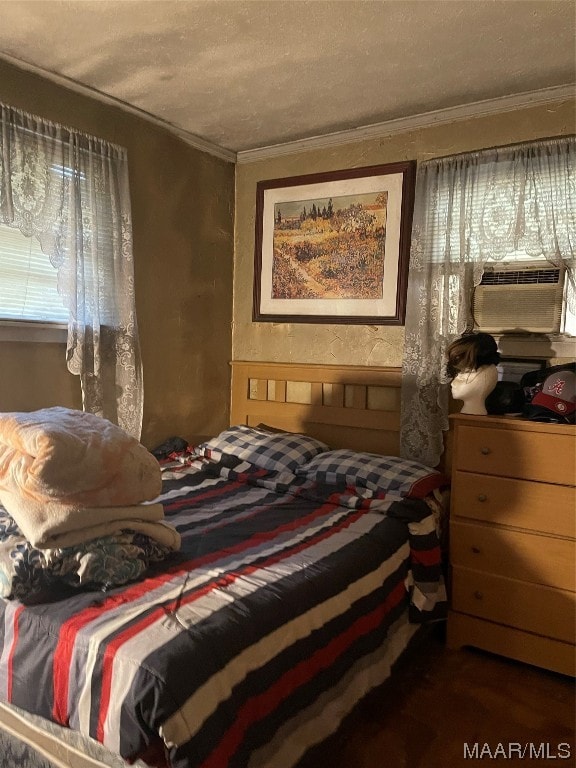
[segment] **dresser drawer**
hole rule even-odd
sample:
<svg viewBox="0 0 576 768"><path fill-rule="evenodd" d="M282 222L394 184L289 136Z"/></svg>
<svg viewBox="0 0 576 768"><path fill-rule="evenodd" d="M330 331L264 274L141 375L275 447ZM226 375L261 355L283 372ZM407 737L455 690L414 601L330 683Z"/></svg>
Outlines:
<svg viewBox="0 0 576 768"><path fill-rule="evenodd" d="M543 433L461 425L458 429L456 452L454 463L455 469L487 474L569 485L575 485L576 452L576 441L572 435L551 432Z"/></svg>
<svg viewBox="0 0 576 768"><path fill-rule="evenodd" d="M456 471L452 477L452 514L461 517L555 534L561 536L576 537L576 490L572 487L482 475L468 472Z"/></svg>
<svg viewBox="0 0 576 768"><path fill-rule="evenodd" d="M450 544L451 558L453 565L503 576L532 583L546 585L576 592L576 571L575 566L576 544L575 540L542 536L493 526L466 523L453 520L450 525Z"/></svg>
<svg viewBox="0 0 576 768"><path fill-rule="evenodd" d="M452 609L501 624L571 643L575 641L576 611L576 593L524 582L480 572L476 570L454 567L452 587Z"/></svg>

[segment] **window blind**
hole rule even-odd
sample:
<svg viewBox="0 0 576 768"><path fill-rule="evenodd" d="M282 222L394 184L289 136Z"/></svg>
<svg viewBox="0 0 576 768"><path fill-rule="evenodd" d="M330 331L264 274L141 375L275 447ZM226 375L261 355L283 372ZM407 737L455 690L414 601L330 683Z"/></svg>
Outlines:
<svg viewBox="0 0 576 768"><path fill-rule="evenodd" d="M47 255L42 252L38 240L34 237L26 237L16 228L0 224L0 319L9 320L22 320L63 324L68 323L68 312L57 289L57 271L52 265Z"/></svg>

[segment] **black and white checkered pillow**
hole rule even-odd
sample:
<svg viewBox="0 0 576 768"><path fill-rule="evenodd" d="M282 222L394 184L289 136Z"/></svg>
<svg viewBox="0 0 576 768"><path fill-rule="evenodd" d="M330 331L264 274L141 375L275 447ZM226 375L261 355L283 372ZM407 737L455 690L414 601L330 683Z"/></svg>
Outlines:
<svg viewBox="0 0 576 768"><path fill-rule="evenodd" d="M329 447L323 443L307 435L280 432L272 433L260 428L237 425L225 430L217 436L195 448L196 453L218 461L224 456L231 455L258 467L277 472L288 470L294 473L295 469Z"/></svg>
<svg viewBox="0 0 576 768"><path fill-rule="evenodd" d="M402 496L415 496L422 497L432 490L445 484L445 477L439 472L419 463L397 457L350 451L345 449L340 449L323 452L297 468L294 473L299 477L329 485L364 488L376 492L386 493L395 492Z"/></svg>

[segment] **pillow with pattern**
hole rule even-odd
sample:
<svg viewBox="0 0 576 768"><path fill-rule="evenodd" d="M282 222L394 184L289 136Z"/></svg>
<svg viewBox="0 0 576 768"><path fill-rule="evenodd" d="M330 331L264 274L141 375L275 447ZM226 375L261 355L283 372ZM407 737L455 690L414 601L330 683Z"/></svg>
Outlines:
<svg viewBox="0 0 576 768"><path fill-rule="evenodd" d="M233 456L261 468L277 472L286 471L294 472L298 466L302 465L321 452L328 450L328 446L315 438L301 434L284 432L272 432L260 427L251 427L243 425L237 425L225 430L215 437L195 447L195 453L210 459L219 460L226 456Z"/></svg>
<svg viewBox="0 0 576 768"><path fill-rule="evenodd" d="M388 493L393 492L405 497L422 498L435 489L447 484L447 480L443 474L420 463L398 457L351 451L346 449L338 449L326 451L314 457L308 462L297 467L295 474L299 477L328 485L363 488L379 493Z"/></svg>

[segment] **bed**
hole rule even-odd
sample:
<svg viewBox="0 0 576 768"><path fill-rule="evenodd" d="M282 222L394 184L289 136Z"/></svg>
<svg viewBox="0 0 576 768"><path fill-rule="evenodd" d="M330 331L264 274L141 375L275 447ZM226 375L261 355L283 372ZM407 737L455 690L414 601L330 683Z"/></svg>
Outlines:
<svg viewBox="0 0 576 768"><path fill-rule="evenodd" d="M397 458L400 373L395 369L251 363L232 363L231 428L167 456L161 461L164 481L160 498L166 517L182 535L182 549L151 565L142 577L123 586L100 590L83 589L39 603L1 600L0 709L0 750L6 765L34 768L146 765L176 768L295 767L308 750L330 736L359 700L388 678L394 663L422 624L443 618L445 609L440 540L444 476L434 470Z"/></svg>

